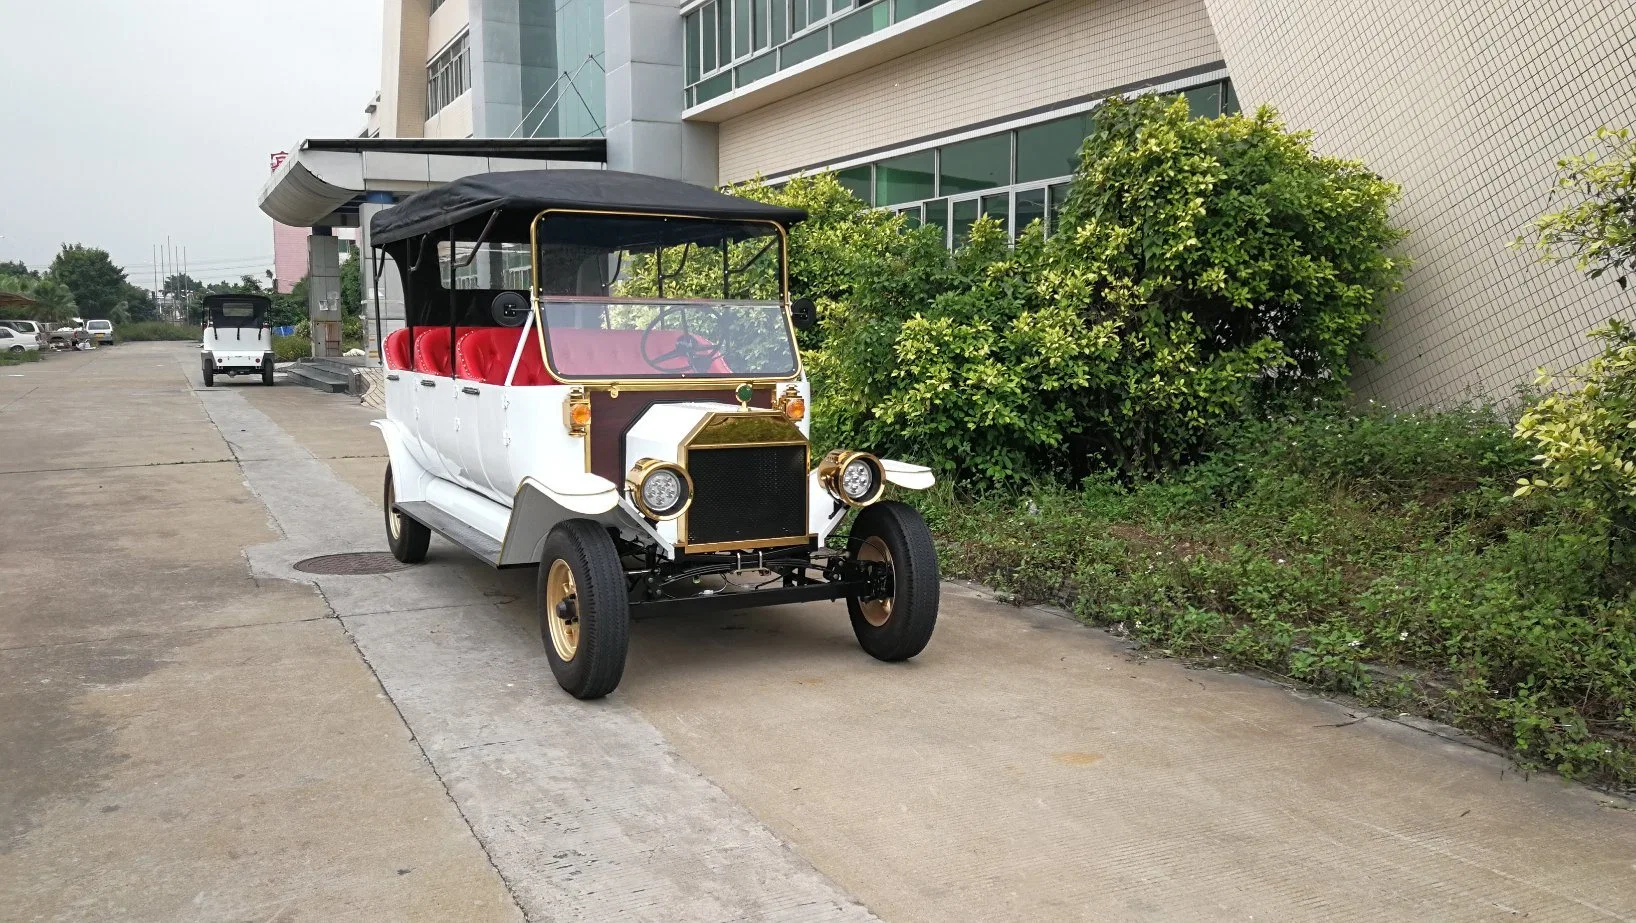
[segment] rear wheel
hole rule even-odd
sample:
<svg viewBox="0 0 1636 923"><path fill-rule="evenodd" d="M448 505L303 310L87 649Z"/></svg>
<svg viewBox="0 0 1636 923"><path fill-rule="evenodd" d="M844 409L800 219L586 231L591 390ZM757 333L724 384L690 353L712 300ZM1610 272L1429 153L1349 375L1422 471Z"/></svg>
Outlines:
<svg viewBox="0 0 1636 923"><path fill-rule="evenodd" d="M630 623L629 600L617 550L605 528L591 520L573 519L557 524L546 539L538 576L538 600L542 638L554 677L562 688L579 700L603 697L616 688L622 676L628 647Z"/></svg>
<svg viewBox="0 0 1636 923"><path fill-rule="evenodd" d="M214 377L213 370L207 367L202 372L204 383L206 387L212 387Z"/></svg>
<svg viewBox="0 0 1636 923"><path fill-rule="evenodd" d="M262 371L262 383L266 386L274 386L274 369L273 362L269 359L264 359Z"/></svg>
<svg viewBox="0 0 1636 923"><path fill-rule="evenodd" d="M428 549L431 533L429 528L417 521L395 510L395 487L392 469L389 463L386 469L383 496L383 505L389 548L394 557L402 563L410 564L423 562Z"/></svg>
<svg viewBox="0 0 1636 923"><path fill-rule="evenodd" d="M25 348L22 346L12 346L9 350L10 353L21 353L25 351Z"/></svg>
<svg viewBox="0 0 1636 923"><path fill-rule="evenodd" d="M879 598L848 597L847 604L854 632L863 650L882 661L902 661L916 656L926 647L935 627L939 603L939 579L936 555L931 535L921 515L911 507L893 500L867 506L856 518L847 547L858 562L870 562L872 568L886 567L890 574L890 592Z"/></svg>

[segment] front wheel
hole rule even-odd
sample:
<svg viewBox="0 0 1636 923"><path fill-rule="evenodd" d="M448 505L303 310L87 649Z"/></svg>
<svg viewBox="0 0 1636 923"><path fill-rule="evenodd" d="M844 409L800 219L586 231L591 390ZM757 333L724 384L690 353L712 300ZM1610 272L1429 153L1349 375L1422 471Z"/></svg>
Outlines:
<svg viewBox="0 0 1636 923"><path fill-rule="evenodd" d="M868 654L884 661L902 661L918 655L926 647L935 628L940 596L938 565L930 531L918 511L900 502L884 501L865 508L855 520L847 546L855 560L876 569L884 566L890 573L890 592L879 598L848 597L847 602L851 623L860 645Z"/></svg>
<svg viewBox="0 0 1636 923"><path fill-rule="evenodd" d="M591 520L569 519L555 526L545 541L538 574L538 604L542 637L553 675L564 690L578 699L596 699L613 692L622 677L628 646L630 626L629 599L617 549L605 528Z"/></svg>
<svg viewBox="0 0 1636 923"><path fill-rule="evenodd" d="M424 560L429 546L431 531L427 526L395 510L395 485L392 469L389 463L386 469L383 493L383 505L389 548L395 558L405 564L419 563Z"/></svg>

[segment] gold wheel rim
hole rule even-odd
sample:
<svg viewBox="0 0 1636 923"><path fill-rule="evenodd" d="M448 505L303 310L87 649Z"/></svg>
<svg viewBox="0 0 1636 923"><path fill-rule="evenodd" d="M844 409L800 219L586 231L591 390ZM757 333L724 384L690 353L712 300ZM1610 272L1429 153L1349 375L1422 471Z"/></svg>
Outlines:
<svg viewBox="0 0 1636 923"><path fill-rule="evenodd" d="M881 600L859 600L859 607L864 618L872 627L880 628L890 620L892 608L892 598ZM884 562L890 569L893 563L890 552L879 537L872 536L864 541L857 554L857 559L861 561Z"/></svg>
<svg viewBox="0 0 1636 923"><path fill-rule="evenodd" d="M395 488L389 477L386 488L386 499L387 521L390 538L395 541L400 538L402 527L401 514L395 510Z"/></svg>
<svg viewBox="0 0 1636 923"><path fill-rule="evenodd" d="M572 661L577 652L580 630L578 611L577 593L572 572L567 562L559 559L552 563L547 575L545 616L551 642L560 659L566 662ZM561 605L569 601L574 614L571 620L561 615Z"/></svg>

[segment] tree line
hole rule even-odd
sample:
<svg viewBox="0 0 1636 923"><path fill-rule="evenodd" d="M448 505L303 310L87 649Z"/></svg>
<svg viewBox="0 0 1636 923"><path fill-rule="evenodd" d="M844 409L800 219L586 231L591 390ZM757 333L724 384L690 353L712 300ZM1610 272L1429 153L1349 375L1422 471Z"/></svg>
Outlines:
<svg viewBox="0 0 1636 923"><path fill-rule="evenodd" d="M30 319L63 324L74 318L109 320L116 324L163 320L161 300L181 307L186 324L201 324L202 296L215 293L264 294L273 300L269 318L274 325L292 325L307 317L307 279L300 280L289 293L273 293L254 275L241 275L238 280L204 283L184 273L171 274L162 282L159 301L152 292L129 282L126 270L114 263L106 250L66 242L45 271L33 270L20 261L0 261L0 291L26 296L33 304L0 305L0 318ZM355 255L341 265L341 301L349 315L361 311L361 275Z"/></svg>

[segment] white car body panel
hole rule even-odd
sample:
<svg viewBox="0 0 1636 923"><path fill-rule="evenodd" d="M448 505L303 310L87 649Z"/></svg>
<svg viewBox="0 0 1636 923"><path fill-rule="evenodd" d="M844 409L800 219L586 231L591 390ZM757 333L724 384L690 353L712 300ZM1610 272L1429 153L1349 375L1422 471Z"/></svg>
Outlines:
<svg viewBox="0 0 1636 923"><path fill-rule="evenodd" d="M265 355L272 349L270 329L262 327L226 327L219 329L212 325L205 328L202 341L203 349L210 353L213 367L217 369L260 369Z"/></svg>
<svg viewBox="0 0 1636 923"><path fill-rule="evenodd" d="M618 529L629 540L656 547L664 557L676 556L677 521L649 522L625 495L626 487L589 472L586 438L568 434L564 413L574 385L506 386L394 368L386 374L386 418L374 422L388 445L397 502L424 501L500 542L500 567L537 563L546 536L557 523L570 518L588 518ZM625 432L625 470L645 457L678 463L682 443L710 414L740 412L738 404L699 402L655 404ZM808 476L808 527L821 546L850 511L826 492L812 467ZM935 481L929 468L883 459L887 480L910 489L925 489ZM810 387L804 378L792 383L804 401L810 401ZM803 436L810 434L810 424L805 418L797 424Z"/></svg>

